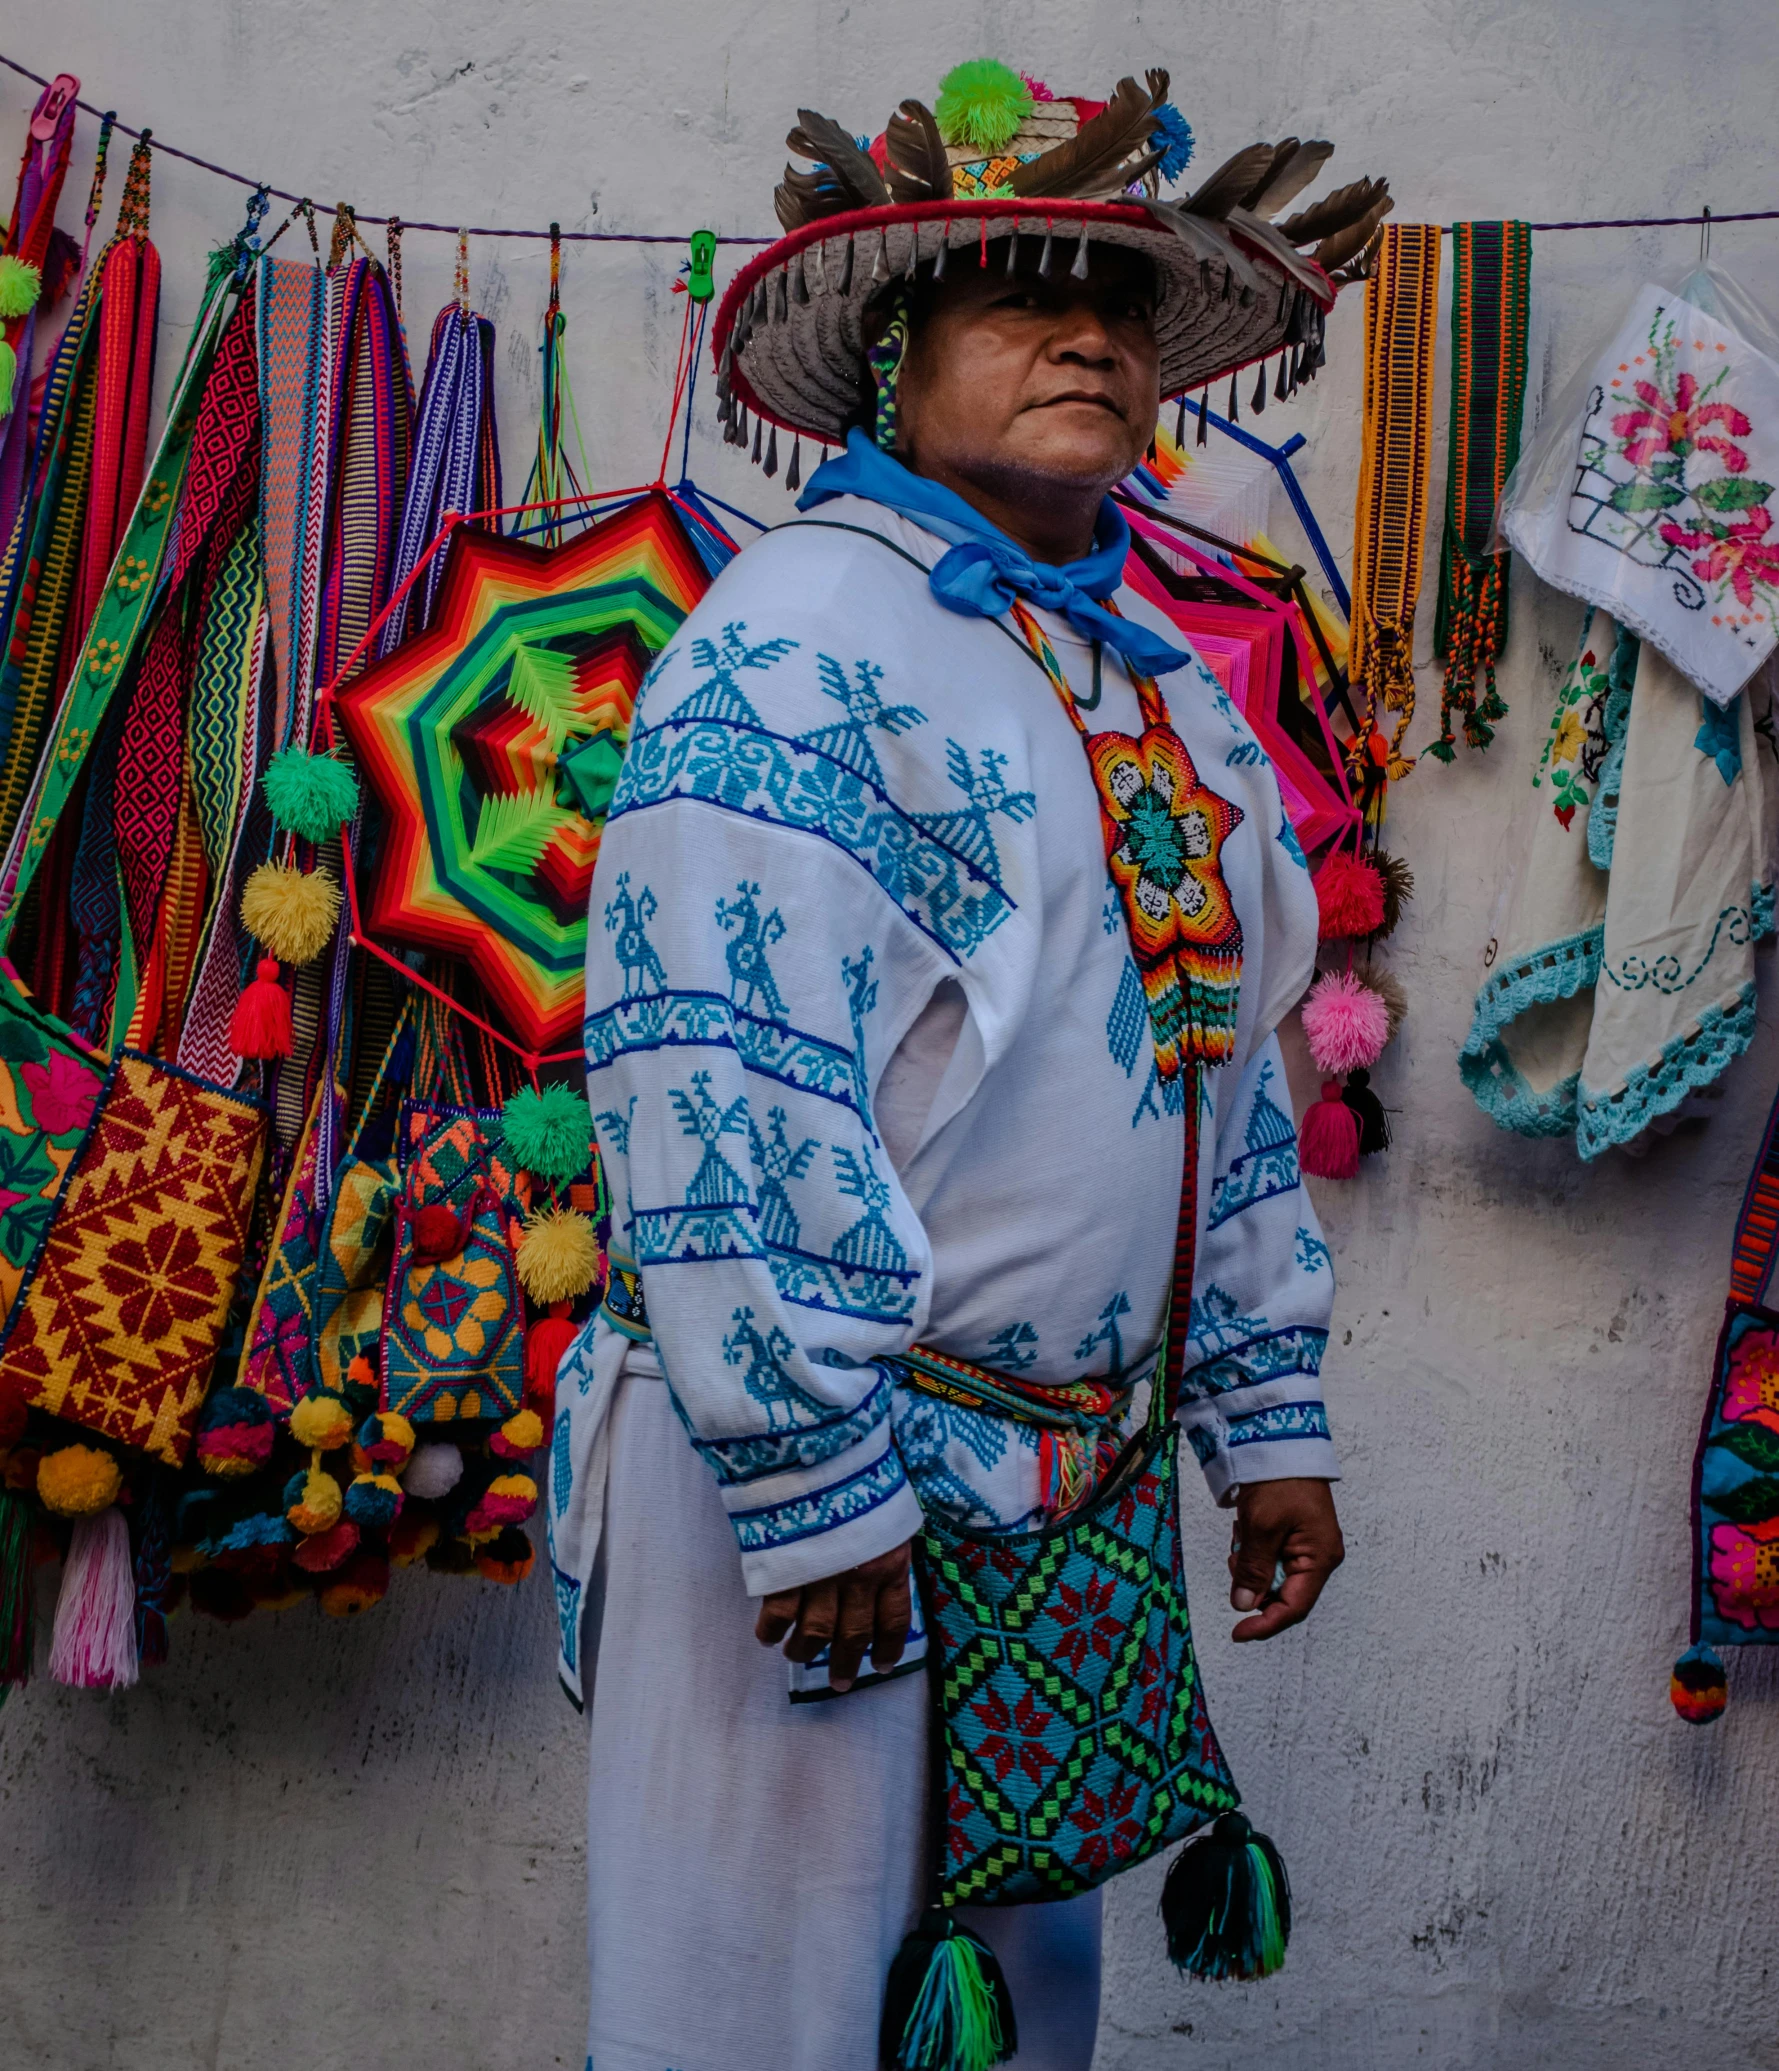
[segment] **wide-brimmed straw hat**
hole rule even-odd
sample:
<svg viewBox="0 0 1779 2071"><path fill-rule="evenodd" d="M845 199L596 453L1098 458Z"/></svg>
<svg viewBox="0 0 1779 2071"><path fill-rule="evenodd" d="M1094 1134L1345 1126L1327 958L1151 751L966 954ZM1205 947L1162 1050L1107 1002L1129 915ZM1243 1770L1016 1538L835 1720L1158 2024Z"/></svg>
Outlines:
<svg viewBox="0 0 1779 2071"><path fill-rule="evenodd" d="M1344 279L1355 276L1391 202L1385 181L1365 178L1279 221L1274 218L1315 180L1333 147L1325 141L1256 143L1237 153L1181 200L1160 193L1191 156L1191 131L1167 98L1167 72L1122 79L1107 102L1061 98L1005 66L985 60L957 67L942 83L934 108L903 100L880 137L865 145L836 121L804 109L786 142L813 170L789 166L774 198L785 235L741 269L721 301L713 337L721 417L731 442L748 438L748 417L830 444L869 414L866 306L894 280L985 259L989 243L1015 237L1046 274L1053 266L1084 276L1093 246L1120 245L1144 252L1155 264L1162 396L1179 396L1278 353L1285 389L1312 375L1320 362L1323 321Z"/></svg>

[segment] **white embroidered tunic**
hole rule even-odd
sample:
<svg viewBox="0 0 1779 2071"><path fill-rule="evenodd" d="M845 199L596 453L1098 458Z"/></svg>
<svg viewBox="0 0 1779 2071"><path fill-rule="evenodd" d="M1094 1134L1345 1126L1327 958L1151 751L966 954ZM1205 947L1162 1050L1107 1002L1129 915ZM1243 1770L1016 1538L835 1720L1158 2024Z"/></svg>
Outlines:
<svg viewBox="0 0 1779 2071"><path fill-rule="evenodd" d="M613 1196L613 1259L639 1270L652 1342L634 1344L604 1314L586 1328L559 1370L548 1511L567 1687L579 1698L579 1622L601 1530L606 1415L620 1372L658 1373L723 1494L750 1594L795 1587L886 1551L917 1532L925 1505L986 1531L1030 1526L1041 1512L1036 1432L899 1388L881 1362L917 1342L1037 1384L1149 1371L1158 1344L1173 1255L1184 1128L1178 1084L1158 1077L1143 994L1105 862L1093 779L1074 726L1012 625L948 612L924 579L946 544L878 504L844 497L758 541L724 571L645 680L592 887L585 1045L596 1132ZM1197 1261L1182 1422L1217 1499L1244 1481L1338 1474L1317 1378L1334 1291L1329 1257L1299 1175L1291 1110L1274 1028L1308 983L1316 944L1315 898L1267 757L1210 672L1194 664L1162 679L1172 721L1205 783L1240 809L1220 859L1245 939L1234 1058L1205 1075ZM1140 731L1136 692L1110 652L1092 727ZM1091 654L1064 622L1043 619L1078 698L1091 691ZM1178 642L1162 615L1124 590L1118 608ZM925 1117L884 1137L876 1104L894 1060L886 1111ZM938 1080L911 1102L905 1078L925 1061Z"/></svg>

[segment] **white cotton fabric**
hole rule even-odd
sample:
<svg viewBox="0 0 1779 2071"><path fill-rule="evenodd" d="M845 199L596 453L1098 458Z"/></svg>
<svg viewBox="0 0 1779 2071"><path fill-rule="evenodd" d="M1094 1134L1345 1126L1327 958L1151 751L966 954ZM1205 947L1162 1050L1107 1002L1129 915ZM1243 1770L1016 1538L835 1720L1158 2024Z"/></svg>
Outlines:
<svg viewBox="0 0 1779 2071"><path fill-rule="evenodd" d="M1611 619L1595 611L1584 627L1581 658L1566 677L1516 849L1522 857L1486 953L1487 972L1459 1063L1476 1099L1501 1125L1529 1135L1572 1136L1584 1159L1632 1143L1713 1083L1752 1039L1756 1018L1755 955L1774 915L1776 774L1771 668L1721 711L1647 643L1636 656L1627 709L1614 713L1606 675L1619 641Z"/></svg>
<svg viewBox="0 0 1779 2071"><path fill-rule="evenodd" d="M661 1381L626 1374L612 1407L607 1536L587 1629L590 1654L589 1935L592 1987L589 2051L593 2071L868 2071L874 2064L884 1981L896 1950L920 1913L925 1887L929 1692L920 1673L819 1703L787 1704L784 1660L758 1643L717 1486L691 1450ZM1021 2025L1016 2071L1089 2071L1098 2013L1100 1894L1058 1905L963 1911L1002 1959Z"/></svg>
<svg viewBox="0 0 1779 2071"><path fill-rule="evenodd" d="M1728 702L1774 650L1779 583L1779 365L1706 310L1654 284L1645 284L1587 381L1568 392L1579 399L1569 424L1554 426L1530 469L1510 480L1498 522L1499 533L1548 584L1608 610L1720 705Z"/></svg>

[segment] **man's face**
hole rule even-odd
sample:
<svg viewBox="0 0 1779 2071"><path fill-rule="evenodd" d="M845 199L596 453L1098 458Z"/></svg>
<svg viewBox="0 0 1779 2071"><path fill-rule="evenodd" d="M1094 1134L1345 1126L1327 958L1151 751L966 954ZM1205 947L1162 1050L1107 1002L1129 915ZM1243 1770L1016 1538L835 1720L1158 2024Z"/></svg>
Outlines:
<svg viewBox="0 0 1779 2071"><path fill-rule="evenodd" d="M1160 400L1152 267L1141 255L1112 246L1094 247L1088 280L1074 280L1060 257L1049 280L1038 277L1036 239L1026 239L1017 273L1005 275L1003 246L980 268L969 250L957 254L915 331L900 381L901 453L923 472L1012 487L1043 482L1102 492L1134 468L1153 435Z"/></svg>

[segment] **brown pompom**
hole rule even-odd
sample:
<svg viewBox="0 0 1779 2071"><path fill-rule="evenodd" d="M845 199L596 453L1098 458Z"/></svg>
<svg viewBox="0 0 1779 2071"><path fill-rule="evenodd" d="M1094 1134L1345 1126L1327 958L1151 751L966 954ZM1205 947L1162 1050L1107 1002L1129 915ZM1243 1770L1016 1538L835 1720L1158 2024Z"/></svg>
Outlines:
<svg viewBox="0 0 1779 2071"><path fill-rule="evenodd" d="M1363 973L1365 981L1385 1001L1389 1022L1388 1040L1393 1042L1408 1011L1408 997L1404 988L1392 971L1368 965Z"/></svg>
<svg viewBox="0 0 1779 2071"><path fill-rule="evenodd" d="M1376 931L1374 939L1384 939L1394 931L1401 917L1402 908L1414 898L1415 881L1412 871L1405 862L1378 848L1372 852L1371 859L1382 877L1384 888L1384 910L1382 923Z"/></svg>

